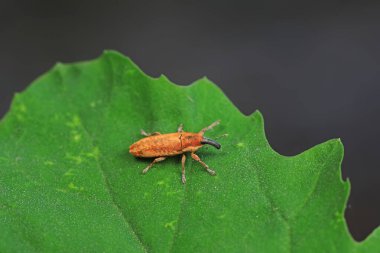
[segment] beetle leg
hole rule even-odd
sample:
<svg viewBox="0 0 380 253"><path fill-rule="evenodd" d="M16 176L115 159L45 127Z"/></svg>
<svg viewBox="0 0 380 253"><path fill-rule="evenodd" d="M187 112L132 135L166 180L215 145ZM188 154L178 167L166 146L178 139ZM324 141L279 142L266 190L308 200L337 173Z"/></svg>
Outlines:
<svg viewBox="0 0 380 253"><path fill-rule="evenodd" d="M202 129L199 133L203 134L205 132L211 129L216 126L220 123L220 120L218 120L216 121L209 126Z"/></svg>
<svg viewBox="0 0 380 253"><path fill-rule="evenodd" d="M179 133L183 132L183 124L181 123L178 128L178 133Z"/></svg>
<svg viewBox="0 0 380 253"><path fill-rule="evenodd" d="M160 162L166 159L166 157L157 157L159 158L155 158L152 163L151 163L141 172L144 174L148 172L148 171L155 163Z"/></svg>
<svg viewBox="0 0 380 253"><path fill-rule="evenodd" d="M182 154L182 183L185 184L186 182L185 171L185 167L186 155L184 154Z"/></svg>
<svg viewBox="0 0 380 253"><path fill-rule="evenodd" d="M142 128L140 132L143 136L147 136L147 137L155 135L159 135L162 133L158 132L150 133L146 133Z"/></svg>
<svg viewBox="0 0 380 253"><path fill-rule="evenodd" d="M216 172L215 171L210 169L208 165L203 162L195 153L191 153L191 157L198 162L206 169L209 174L214 176L215 174L216 176Z"/></svg>

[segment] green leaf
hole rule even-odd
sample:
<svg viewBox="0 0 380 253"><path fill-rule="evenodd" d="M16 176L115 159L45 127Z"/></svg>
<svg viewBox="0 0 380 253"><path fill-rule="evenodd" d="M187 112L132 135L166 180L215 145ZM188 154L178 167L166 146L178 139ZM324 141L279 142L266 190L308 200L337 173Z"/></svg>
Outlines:
<svg viewBox="0 0 380 253"><path fill-rule="evenodd" d="M358 243L353 240L348 231L343 214L349 192L349 183L342 181L340 167L343 155L343 145L338 139L325 142L294 157L284 157L272 150L265 137L263 119L259 112L246 116L242 115L216 86L207 79L202 79L189 86L176 86L165 77L151 78L139 70L128 58L111 51L92 61L73 64L59 64L37 80L24 92L15 96L10 110L0 125L0 252L380 252L380 233L378 228L365 242ZM179 124L183 122L185 131L196 132L220 118L222 123L206 134L213 139L227 132L228 138L218 139L222 144L222 150L204 147L197 152L201 159L217 171L217 176L213 177L188 156L186 163L187 173L187 185L181 183L181 157L174 157L157 164L144 176L140 173L152 159L136 159L128 153L129 146L141 138L139 132L141 128L149 132L158 131L164 133L175 132Z"/></svg>

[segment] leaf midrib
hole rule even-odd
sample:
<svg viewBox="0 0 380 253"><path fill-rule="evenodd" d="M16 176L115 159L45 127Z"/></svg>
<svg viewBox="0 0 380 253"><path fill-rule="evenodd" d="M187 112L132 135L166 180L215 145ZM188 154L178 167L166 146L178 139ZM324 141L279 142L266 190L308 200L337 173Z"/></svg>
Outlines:
<svg viewBox="0 0 380 253"><path fill-rule="evenodd" d="M114 194L111 188L102 165L100 161L102 154L101 148L99 146L99 157L96 161L97 166L101 174L102 178L104 182L105 188L110 197L113 206L122 218L127 227L131 228L130 229L133 233L136 239L142 247L144 251L144 252L148 252L147 248L144 244L142 240L139 236L135 229L128 219L126 215L120 206L119 206L114 197ZM79 117L81 121L81 127L91 144L91 148L95 148L95 142L93 138L85 126L83 122L83 118L79 115Z"/></svg>
<svg viewBox="0 0 380 253"><path fill-rule="evenodd" d="M96 160L96 164L101 174L107 194L109 195L112 205L120 216L125 224L133 234L135 239L142 248L144 252L148 253L148 248L143 242L139 235L136 231L135 227L131 224L123 210L117 202L114 197L114 193L111 188L105 172L102 165L100 161L102 156L101 147L97 147L99 148L99 156ZM113 92L115 84L115 77L114 68L111 60L106 57L111 70L111 74L107 75L111 78L110 86L110 90L105 109L103 113L106 115L109 113L112 97ZM77 114L80 120L80 126L85 134L87 138L90 142L92 149L96 147L94 138L93 138L85 124L83 118L79 112ZM64 76L61 71L57 71L61 81L62 85L65 85ZM64 96L70 100L71 96Z"/></svg>

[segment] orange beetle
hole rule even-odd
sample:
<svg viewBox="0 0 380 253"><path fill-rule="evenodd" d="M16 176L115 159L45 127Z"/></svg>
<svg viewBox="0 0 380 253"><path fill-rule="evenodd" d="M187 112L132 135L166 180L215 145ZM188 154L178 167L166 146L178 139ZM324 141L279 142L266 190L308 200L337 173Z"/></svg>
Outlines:
<svg viewBox="0 0 380 253"><path fill-rule="evenodd" d="M211 145L220 150L221 145L215 141L203 136L206 131L211 129L220 123L220 119L207 127L202 129L199 133L184 132L183 130L182 123L178 128L177 133L162 134L158 132L155 132L151 134L147 134L143 129L140 133L146 137L136 142L130 146L129 151L134 157L151 158L156 158L141 172L144 174L156 163L165 160L169 156L173 156L182 154L182 182L186 184L185 169L185 163L186 157L185 152L190 152L192 158L200 163L207 171L211 175L216 175L215 171L211 169L194 153L205 144Z"/></svg>

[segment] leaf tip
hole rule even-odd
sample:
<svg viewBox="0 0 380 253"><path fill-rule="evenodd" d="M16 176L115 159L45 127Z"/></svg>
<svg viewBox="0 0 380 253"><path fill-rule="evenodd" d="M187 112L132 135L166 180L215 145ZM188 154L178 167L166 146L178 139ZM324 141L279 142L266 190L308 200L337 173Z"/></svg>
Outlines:
<svg viewBox="0 0 380 253"><path fill-rule="evenodd" d="M120 56L125 58L129 58L128 57L119 52L115 50L108 49L104 49L106 50L103 50L102 56L116 56L120 57Z"/></svg>
<svg viewBox="0 0 380 253"><path fill-rule="evenodd" d="M263 119L263 115L259 109L257 109L250 115L253 117L255 117Z"/></svg>
<svg viewBox="0 0 380 253"><path fill-rule="evenodd" d="M341 138L334 138L336 139L332 139L331 142L334 148L335 151L336 149L336 152L340 154L343 159L344 148L343 141L342 143Z"/></svg>
<svg viewBox="0 0 380 253"><path fill-rule="evenodd" d="M131 64L137 68L138 68L132 60L131 58L115 50L105 49L107 50L104 50L99 58L101 59L103 58L111 60L120 60L125 61Z"/></svg>
<svg viewBox="0 0 380 253"><path fill-rule="evenodd" d="M54 64L53 68L59 68L63 66L65 64L63 62L59 61L58 61Z"/></svg>
<svg viewBox="0 0 380 253"><path fill-rule="evenodd" d="M252 113L252 114L247 117L251 118L254 121L258 122L263 125L264 123L264 118L262 113L257 109Z"/></svg>
<svg viewBox="0 0 380 253"><path fill-rule="evenodd" d="M216 87L218 86L214 84L207 76L203 76L202 78L196 80L189 85L190 86L207 85L214 87Z"/></svg>
<svg viewBox="0 0 380 253"><path fill-rule="evenodd" d="M214 83L206 76L203 76L201 79L202 81L210 83Z"/></svg>
<svg viewBox="0 0 380 253"><path fill-rule="evenodd" d="M157 78L160 80L162 80L168 83L173 84L175 85L168 77L164 74L159 74L161 75ZM176 85L176 86L180 86L178 85Z"/></svg>

